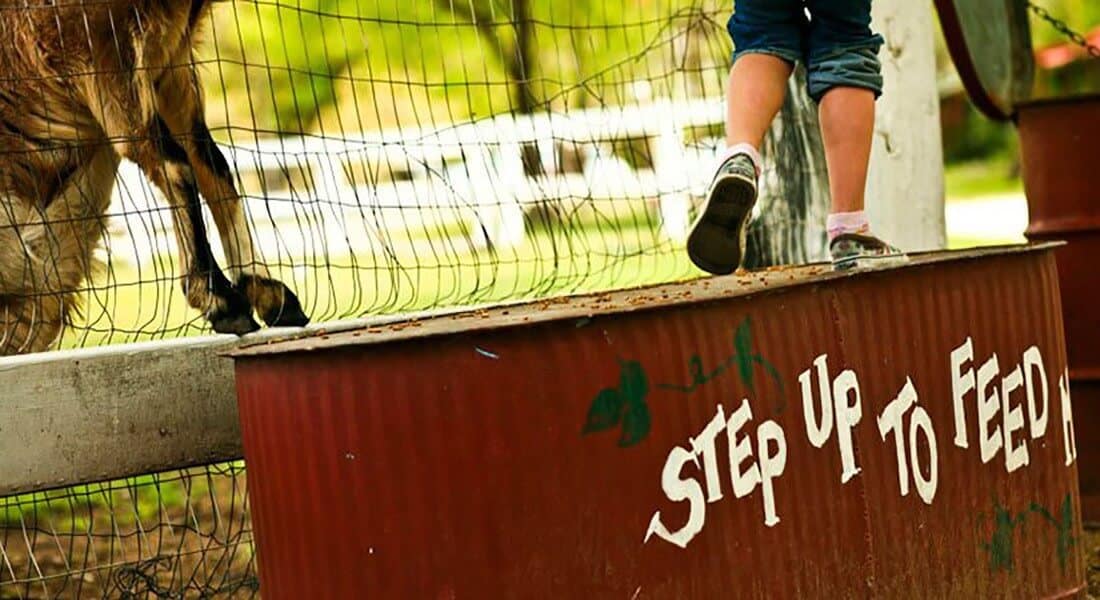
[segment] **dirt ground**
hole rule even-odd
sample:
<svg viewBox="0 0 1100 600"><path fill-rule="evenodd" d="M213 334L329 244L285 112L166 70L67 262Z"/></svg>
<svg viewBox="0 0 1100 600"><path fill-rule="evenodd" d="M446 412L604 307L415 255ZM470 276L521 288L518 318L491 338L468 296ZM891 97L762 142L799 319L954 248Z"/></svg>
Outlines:
<svg viewBox="0 0 1100 600"><path fill-rule="evenodd" d="M1088 586L1088 598L1093 599L1100 600L1100 524L1093 524L1091 525L1086 525L1084 533L1084 548L1086 560L1086 571Z"/></svg>
<svg viewBox="0 0 1100 600"><path fill-rule="evenodd" d="M245 499L246 474L220 465L159 475L157 479L128 486L116 482L93 487L98 493L78 494L72 490L61 496L61 507L47 508L41 496L36 497L38 513L27 506L9 513L10 521L0 524L0 599L77 598L254 598L258 595L250 516Z"/></svg>

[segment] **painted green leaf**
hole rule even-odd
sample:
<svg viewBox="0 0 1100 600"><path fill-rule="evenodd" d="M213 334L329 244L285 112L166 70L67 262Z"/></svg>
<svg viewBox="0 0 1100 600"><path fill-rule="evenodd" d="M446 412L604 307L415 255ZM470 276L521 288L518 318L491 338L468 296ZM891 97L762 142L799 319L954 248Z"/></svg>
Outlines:
<svg viewBox="0 0 1100 600"><path fill-rule="evenodd" d="M1067 494L1061 508L1061 521L1056 521L1057 537L1057 544L1056 548L1059 561L1062 570L1065 570L1070 550L1074 545L1075 541L1072 534L1073 530L1073 520L1074 514L1072 498L1069 494Z"/></svg>
<svg viewBox="0 0 1100 600"><path fill-rule="evenodd" d="M749 391L755 394L757 389L752 384L752 329L747 316L739 327L734 335L734 359L737 363L737 372L748 387Z"/></svg>
<svg viewBox="0 0 1100 600"><path fill-rule="evenodd" d="M1002 570L1008 572L1013 572L1014 552L1014 532L1017 526L1024 521L1025 513L1022 513L1015 519L1009 511L995 502L994 509L994 530L989 543L982 545L990 555L990 568L994 571Z"/></svg>
<svg viewBox="0 0 1100 600"><path fill-rule="evenodd" d="M620 379L620 392L625 400L632 403L644 400L649 390L649 384L647 376L643 368L639 362L635 361L626 361L622 363Z"/></svg>
<svg viewBox="0 0 1100 600"><path fill-rule="evenodd" d="M747 317L739 326L735 334L734 344L736 353L739 355L751 356L752 352L751 325L750 319Z"/></svg>
<svg viewBox="0 0 1100 600"><path fill-rule="evenodd" d="M624 400L618 390L608 388L601 391L595 398L590 407L585 424L582 430L582 434L604 431L617 425L620 421Z"/></svg>
<svg viewBox="0 0 1100 600"><path fill-rule="evenodd" d="M747 317L738 328L735 334L734 342L736 362L741 379L750 390L755 393L754 385L753 358L752 350L751 327L750 319Z"/></svg>
<svg viewBox="0 0 1100 600"><path fill-rule="evenodd" d="M763 367L773 379L779 389L780 394L782 395L784 391L784 384L776 368L769 361L758 355L754 355L753 360L763 366Z"/></svg>
<svg viewBox="0 0 1100 600"><path fill-rule="evenodd" d="M753 364L752 357L738 354L737 357L737 363L740 376L743 381L751 392L755 393L753 371Z"/></svg>
<svg viewBox="0 0 1100 600"><path fill-rule="evenodd" d="M692 384L701 384L706 383L707 379L706 375L705 375L701 358L697 354L690 357L689 362L689 369L692 379Z"/></svg>
<svg viewBox="0 0 1100 600"><path fill-rule="evenodd" d="M622 434L618 443L620 447L629 447L635 445L646 437L650 430L651 421L647 405L643 402L631 402L623 418Z"/></svg>

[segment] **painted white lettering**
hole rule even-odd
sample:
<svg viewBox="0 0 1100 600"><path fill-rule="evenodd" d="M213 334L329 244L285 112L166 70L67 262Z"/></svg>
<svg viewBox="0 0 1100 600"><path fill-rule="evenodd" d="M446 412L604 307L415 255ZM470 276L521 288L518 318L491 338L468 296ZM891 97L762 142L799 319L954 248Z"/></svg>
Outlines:
<svg viewBox="0 0 1100 600"><path fill-rule="evenodd" d="M689 501L690 512L686 524L676 532L670 532L660 519L660 511L655 512L652 518L643 543L648 542L651 536L655 534L663 540L685 549L687 545L704 527L706 507L703 491L699 483L691 478L681 479L682 468L690 462L699 467L695 454L684 448L677 446L670 452L662 473L662 488L668 499L673 502Z"/></svg>
<svg viewBox="0 0 1100 600"><path fill-rule="evenodd" d="M938 485L938 454L936 441L930 417L923 407L917 406L912 413L909 432L909 447L914 483L918 494L925 503L930 505L935 496ZM929 475L926 480L923 476L923 470L919 464L918 441L918 433L922 434L929 449ZM916 402L915 393L910 382L908 386L912 392Z"/></svg>
<svg viewBox="0 0 1100 600"><path fill-rule="evenodd" d="M852 440L852 430L860 421L862 417L862 406L858 378L853 370L845 370L837 376L833 384L833 395L835 402L836 428L842 463L842 471L841 482L846 483L861 471L856 464ZM853 401L850 405L846 399L853 396Z"/></svg>
<svg viewBox="0 0 1100 600"><path fill-rule="evenodd" d="M1061 403L1063 424L1063 435L1065 455L1065 465L1070 466L1075 462L1077 455L1074 430L1072 405L1070 394L1068 368L1059 380L1059 387Z"/></svg>
<svg viewBox="0 0 1100 600"><path fill-rule="evenodd" d="M689 439L693 453L698 456L702 456L705 475L708 502L713 503L722 499L721 482L719 475L716 445L716 437L726 428L726 419L722 406L718 404L716 415L707 425L697 437Z"/></svg>
<svg viewBox="0 0 1100 600"><path fill-rule="evenodd" d="M752 419L751 406L746 398L740 407L730 415L727 427L730 469L733 493L736 498L741 498L751 493L760 482L761 478L759 469L755 461L751 462L747 470L742 471L742 464L746 458L752 458L752 444L747 435L739 438L742 427Z"/></svg>
<svg viewBox="0 0 1100 600"><path fill-rule="evenodd" d="M845 370L831 381L827 363L827 355L823 354L817 357L814 362L818 383L819 403L815 403L812 381L814 369L808 369L799 375L802 394L804 418L808 440L815 448L822 448L832 434L834 422L836 426L837 440L842 465L841 482L846 483L861 471L857 464L852 441L852 430L862 419L862 405L858 377L853 370ZM821 419L817 420L817 405L820 405Z"/></svg>
<svg viewBox="0 0 1100 600"><path fill-rule="evenodd" d="M781 475L785 470L787 454L787 448L783 429L773 421L769 420L762 423L757 430L759 462L762 482L761 486L763 497L765 519L764 523L768 527L773 527L779 523L780 519L776 513L773 486L773 480ZM774 443L775 449L774 453L769 451L769 447Z"/></svg>
<svg viewBox="0 0 1100 600"><path fill-rule="evenodd" d="M1048 381L1040 351L1037 346L1032 346L1023 353L1023 360L1029 423L1031 438L1041 438L1046 432L1048 420L1049 396ZM1041 412L1036 403L1036 386L1041 392ZM1033 375L1038 372L1038 387Z"/></svg>
<svg viewBox="0 0 1100 600"><path fill-rule="evenodd" d="M981 457L983 464L993 459L1001 447L1002 439L999 424L990 431L989 424L1001 408L999 394L997 386L989 386L999 371L999 362L995 352L979 369L977 375L977 387L979 399L978 408L978 420Z"/></svg>
<svg viewBox="0 0 1100 600"><path fill-rule="evenodd" d="M975 375L972 367L962 370L963 365L973 361L973 348L972 341L969 336L965 342L950 353L952 384L952 389L955 423L955 443L958 447L967 448L968 444L964 402L964 396L969 392L975 389Z"/></svg>
<svg viewBox="0 0 1100 600"><path fill-rule="evenodd" d="M820 421L816 420L813 393L811 383L811 370L807 369L799 377L802 393L804 417L809 441L815 448L821 448L831 435L833 422L833 407L830 392L830 382L827 364L827 355L823 354L815 359L814 364L816 368L820 395L821 417Z"/></svg>
<svg viewBox="0 0 1100 600"><path fill-rule="evenodd" d="M750 495L759 485L761 490L765 526L772 527L779 523L775 499L774 481L784 473L787 459L787 445L784 430L772 420L762 422L756 429L756 460L751 436L741 432L752 419L752 411L748 400L744 399L739 407L729 415L728 421L721 405L717 406L716 415L696 437L690 439L689 449L677 446L670 452L662 472L662 489L669 500L678 503L688 501L689 515L684 527L671 532L662 520L660 511L656 511L651 518L644 541L648 542L654 535L684 549L705 525L706 504L721 499L720 476L715 455L718 437L724 429L728 440L730 477L734 496L740 498ZM703 475L709 498L700 481L682 474L684 467L691 462Z"/></svg>
<svg viewBox="0 0 1100 600"><path fill-rule="evenodd" d="M926 410L918 405L919 400L917 391L910 377L893 401L887 404L878 420L880 436L884 441L889 433L893 431L898 469L899 489L901 496L907 496L909 492L910 470L919 496L927 504L931 504L938 487L938 449L931 420ZM920 460L919 441L922 435L929 450L929 460L927 466L928 475L926 478ZM908 431L908 457L906 454L904 416L912 409Z"/></svg>
<svg viewBox="0 0 1100 600"><path fill-rule="evenodd" d="M1005 452L1005 462L1006 470L1010 473L1029 463L1029 455L1026 440L1020 439L1019 445L1013 445L1012 436L1013 432L1024 429L1023 407L1019 405L1012 407L1011 400L1011 393L1023 386L1023 374L1019 364L1008 375L1003 378L1001 393L1003 420L1003 445Z"/></svg>
<svg viewBox="0 0 1100 600"><path fill-rule="evenodd" d="M907 380L906 384L895 399L888 403L877 420L880 437L884 442L890 431L894 433L900 492L903 497L909 493L909 478L906 454L904 446L903 417L917 402L917 395L911 380Z"/></svg>

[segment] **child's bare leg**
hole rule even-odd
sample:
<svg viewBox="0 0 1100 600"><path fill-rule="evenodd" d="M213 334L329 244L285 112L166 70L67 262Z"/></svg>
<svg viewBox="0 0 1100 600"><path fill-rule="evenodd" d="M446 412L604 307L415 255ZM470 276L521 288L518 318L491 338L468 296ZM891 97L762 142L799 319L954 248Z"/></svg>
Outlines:
<svg viewBox="0 0 1100 600"><path fill-rule="evenodd" d="M834 269L843 270L867 266L899 264L907 260L899 250L873 235L864 208L864 198L875 120L875 100L882 93L883 81L878 53L884 39L871 30L871 0L804 0L811 15L806 43L809 95L818 102L822 136L828 166L832 207L826 223ZM892 201L876 198L875 202Z"/></svg>
<svg viewBox="0 0 1100 600"><path fill-rule="evenodd" d="M745 54L740 57L731 69L727 89L728 110L726 132L728 146L732 148L740 144L748 144L757 149L761 146L764 136L785 100L788 79L792 71L792 65L784 59L768 54Z"/></svg>
<svg viewBox="0 0 1100 600"><path fill-rule="evenodd" d="M832 204L827 223L831 251L836 269L843 269L874 264L886 265L902 263L906 260L897 249L871 235L871 228L865 211L865 189L874 131L875 111L875 91L863 87L837 86L827 91L820 99L819 110L822 136L829 173L829 181Z"/></svg>
<svg viewBox="0 0 1100 600"><path fill-rule="evenodd" d="M864 196L873 136L875 113L875 95L871 90L852 87L837 87L826 93L820 102L819 111L822 136L827 162L832 203L831 212L835 214L864 211Z"/></svg>
<svg viewBox="0 0 1100 600"><path fill-rule="evenodd" d="M762 165L759 150L765 135L783 104L787 91L787 82L795 63L806 58L804 40L809 24L806 14L806 0L734 0L735 9L726 26L735 50L727 88L726 150L722 154L704 203L687 239L687 253L696 267L713 274L730 274L740 266L746 250L746 234L756 200L758 183Z"/></svg>
<svg viewBox="0 0 1100 600"><path fill-rule="evenodd" d="M728 112L726 125L728 146L722 157L705 203L688 237L687 246L689 256L699 268L714 274L729 274L739 267L744 254L746 230L757 195L757 182L761 169L759 149L765 134L783 104L792 67L792 62L770 54L749 52L740 56L731 68L727 92Z"/></svg>

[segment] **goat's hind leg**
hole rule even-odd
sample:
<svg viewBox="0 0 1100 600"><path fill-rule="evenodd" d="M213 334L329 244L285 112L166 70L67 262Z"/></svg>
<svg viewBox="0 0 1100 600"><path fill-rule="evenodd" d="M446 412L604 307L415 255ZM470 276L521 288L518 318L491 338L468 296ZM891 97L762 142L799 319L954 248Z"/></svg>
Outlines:
<svg viewBox="0 0 1100 600"><path fill-rule="evenodd" d="M173 226L177 241L181 281L188 303L203 313L216 332L242 334L257 330L259 326L252 317L252 308L246 296L231 284L217 264L206 234L195 176L186 151L171 135L169 128L157 109L156 88L148 78L154 72L137 49L127 44L116 44L117 56L107 52L101 59L106 63L86 91L86 101L107 139L120 155L133 161L164 195L171 208Z"/></svg>

